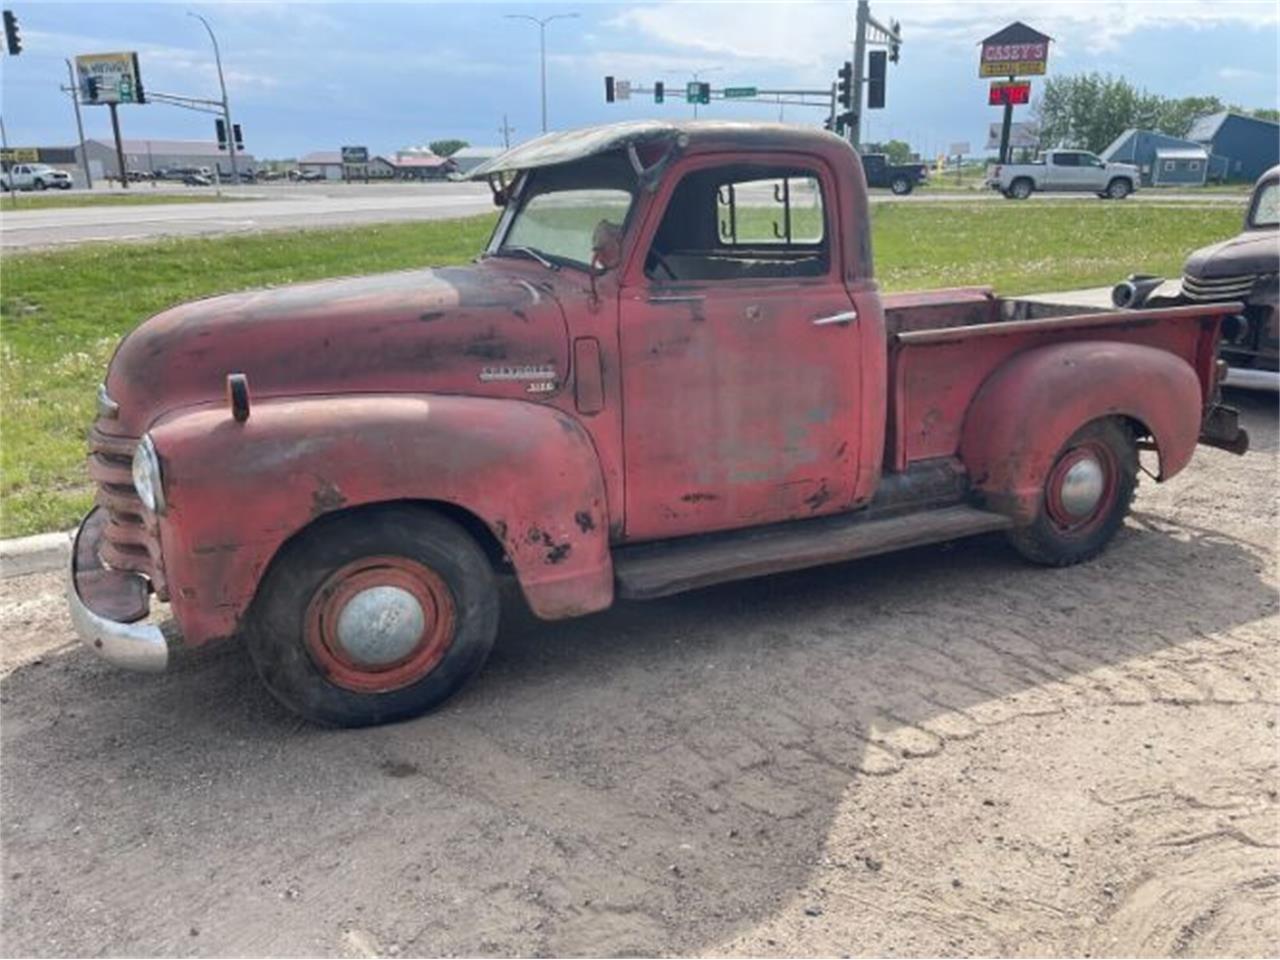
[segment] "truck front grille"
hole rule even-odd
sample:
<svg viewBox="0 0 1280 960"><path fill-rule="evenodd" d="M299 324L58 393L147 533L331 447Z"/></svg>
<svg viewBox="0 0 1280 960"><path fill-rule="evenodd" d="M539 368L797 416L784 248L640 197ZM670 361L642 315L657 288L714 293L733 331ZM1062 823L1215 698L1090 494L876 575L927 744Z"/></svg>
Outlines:
<svg viewBox="0 0 1280 960"><path fill-rule="evenodd" d="M161 600L167 599L167 585L164 578L159 538L153 518L149 518L133 485L131 468L133 455L138 439L107 434L94 425L89 436L89 474L97 484L96 501L107 513L108 519L100 552L102 561L111 568L138 573L148 577Z"/></svg>
<svg viewBox="0 0 1280 960"><path fill-rule="evenodd" d="M1198 278L1184 275L1182 282L1182 290L1187 299L1200 302L1217 302L1246 299L1256 283L1257 275L1237 275L1210 279Z"/></svg>

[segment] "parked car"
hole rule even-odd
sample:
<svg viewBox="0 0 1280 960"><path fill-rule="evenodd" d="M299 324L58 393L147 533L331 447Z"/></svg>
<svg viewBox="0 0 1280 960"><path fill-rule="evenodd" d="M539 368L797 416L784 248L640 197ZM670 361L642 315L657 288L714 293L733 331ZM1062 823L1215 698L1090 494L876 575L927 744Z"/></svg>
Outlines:
<svg viewBox="0 0 1280 960"><path fill-rule="evenodd" d="M478 167L505 208L483 255L470 265L337 279L209 298L171 308L135 328L116 349L99 392L89 463L98 502L75 536L68 597L74 625L90 649L123 667L163 670L169 649L159 626L146 622L153 594L167 603L189 648L242 633L263 682L285 705L315 721L356 726L411 717L444 701L481 667L498 633L498 576L512 574L534 615L553 621L605 609L620 597L639 599L1000 530L1029 561L1059 567L1093 558L1121 527L1136 486L1139 446L1157 451L1159 481L1178 474L1202 442L1242 451L1248 438L1216 396L1216 340L1225 309L1212 303L1167 310L1135 326L1132 312L1001 322L1015 304L973 288L880 296L874 278L862 163L847 142L827 133L772 125L634 122L538 137Z"/></svg>
<svg viewBox="0 0 1280 960"><path fill-rule="evenodd" d="M1275 391L1280 389L1280 165L1265 172L1256 183L1248 205L1242 232L1236 237L1195 250L1186 260L1179 289L1170 292L1161 277L1132 275L1114 289L1112 300L1118 306L1150 308L1209 303L1238 303L1242 307L1224 322L1219 355L1229 366L1225 385Z"/></svg>
<svg viewBox="0 0 1280 960"><path fill-rule="evenodd" d="M199 173L187 173L182 178L182 184L189 186L209 186L214 183L209 177Z"/></svg>
<svg viewBox="0 0 1280 960"><path fill-rule="evenodd" d="M66 172L43 163L25 164L13 165L0 176L0 185L5 190L43 190L51 188L62 189L71 189L73 185L72 177Z"/></svg>
<svg viewBox="0 0 1280 960"><path fill-rule="evenodd" d="M1091 152L1077 150L1050 150L1042 154L1032 163L995 165L986 185L1011 199L1027 199L1034 192L1092 192L1105 199L1123 199L1138 190L1140 183L1139 168L1131 164L1105 162Z"/></svg>
<svg viewBox="0 0 1280 960"><path fill-rule="evenodd" d="M868 187L889 189L896 195L907 195L919 184L928 178L928 166L922 163L892 164L886 154L863 154L861 160Z"/></svg>
<svg viewBox="0 0 1280 960"><path fill-rule="evenodd" d="M131 182L147 182L155 179L155 175L149 171L133 170L128 170L126 174L127 179Z"/></svg>

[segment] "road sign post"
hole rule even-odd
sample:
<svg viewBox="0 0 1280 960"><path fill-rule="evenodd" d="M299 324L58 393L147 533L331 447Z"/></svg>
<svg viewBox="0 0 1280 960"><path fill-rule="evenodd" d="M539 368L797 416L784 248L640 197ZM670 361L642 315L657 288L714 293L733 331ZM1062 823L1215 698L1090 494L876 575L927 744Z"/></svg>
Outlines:
<svg viewBox="0 0 1280 960"><path fill-rule="evenodd" d="M1017 80L1018 76L1042 75L1046 72L1048 48L1052 38L1039 32L1018 21L981 41L981 51L979 77L984 78L1008 77L1007 82L992 84L989 94L989 104L1003 104L999 163L1008 163L1009 143L1014 103L1027 101L1013 99L1019 95L1012 92L1023 87ZM1024 91L1029 100L1029 82Z"/></svg>
<svg viewBox="0 0 1280 960"><path fill-rule="evenodd" d="M742 87L725 87L722 94L725 99L732 99L753 98L758 95L758 88L747 86Z"/></svg>

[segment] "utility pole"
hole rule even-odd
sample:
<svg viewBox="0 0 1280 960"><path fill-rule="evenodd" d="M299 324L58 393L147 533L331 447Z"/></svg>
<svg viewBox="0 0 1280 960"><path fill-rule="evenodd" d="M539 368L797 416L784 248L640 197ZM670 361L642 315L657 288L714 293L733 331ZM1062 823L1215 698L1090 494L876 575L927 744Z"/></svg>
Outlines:
<svg viewBox="0 0 1280 960"><path fill-rule="evenodd" d="M506 14L505 18L526 20L534 23L539 27L540 50L541 108L541 129L542 133L547 133L547 101L546 78L546 50L545 37L547 24L558 19L567 19L578 18L579 14L575 13L557 14L542 18L524 14Z"/></svg>
<svg viewBox="0 0 1280 960"><path fill-rule="evenodd" d="M117 155L118 171L122 189L128 189L129 185L124 156L120 128L118 120L118 104L113 100L108 102Z"/></svg>
<svg viewBox="0 0 1280 960"><path fill-rule="evenodd" d="M9 153L7 142L7 136L2 115L0 115L0 150L7 157ZM19 191L14 183L10 182L11 203L16 208L18 204L17 200ZM13 165L11 161L5 161L9 164L8 169L11 170Z"/></svg>
<svg viewBox="0 0 1280 960"><path fill-rule="evenodd" d="M81 162L86 181L87 188L92 189L93 185L89 161L86 147L79 101L79 95L74 70L70 59L65 60L69 74L69 86L67 90L73 103L78 133Z"/></svg>
<svg viewBox="0 0 1280 960"><path fill-rule="evenodd" d="M510 149L510 134L516 129L509 125L507 114L504 113L502 125L497 130L503 135L504 149Z"/></svg>
<svg viewBox="0 0 1280 960"><path fill-rule="evenodd" d="M203 15L188 11L188 15L201 21L209 35L213 46L221 93L221 106L227 132L229 157L233 184L239 184L239 180L234 132L229 106L218 42L210 25Z"/></svg>
<svg viewBox="0 0 1280 960"><path fill-rule="evenodd" d="M861 142L862 109L864 100L863 91L865 49L867 24L870 17L869 0L858 0L856 11L854 49L854 70L852 86L854 99L848 131L851 145L857 150Z"/></svg>

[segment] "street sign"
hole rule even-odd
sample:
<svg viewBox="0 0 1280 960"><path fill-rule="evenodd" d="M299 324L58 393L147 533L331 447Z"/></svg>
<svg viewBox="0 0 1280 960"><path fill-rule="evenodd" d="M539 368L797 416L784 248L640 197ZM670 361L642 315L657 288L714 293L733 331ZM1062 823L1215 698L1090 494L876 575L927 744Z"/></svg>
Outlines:
<svg viewBox="0 0 1280 960"><path fill-rule="evenodd" d="M1042 75L1046 73L1048 46L1052 39L1020 22L1016 22L983 40L981 45L980 78Z"/></svg>
<svg viewBox="0 0 1280 960"><path fill-rule="evenodd" d="M755 98L758 94L758 88L753 86L746 87L726 87L723 91L723 95L725 99L744 98Z"/></svg>
<svg viewBox="0 0 1280 960"><path fill-rule="evenodd" d="M615 98L620 101L629 100L631 95L631 81L619 79L615 81L614 88Z"/></svg>
<svg viewBox="0 0 1280 960"><path fill-rule="evenodd" d="M364 164L368 163L368 149L364 146L343 146L341 149L342 164Z"/></svg>
<svg viewBox="0 0 1280 960"><path fill-rule="evenodd" d="M1023 105L1030 102L1031 81L994 81L990 84L989 93L989 105L1002 106L1007 104L1016 105Z"/></svg>
<svg viewBox="0 0 1280 960"><path fill-rule="evenodd" d="M82 103L91 105L145 103L137 54L133 52L82 55L75 58L78 86Z"/></svg>
<svg viewBox="0 0 1280 960"><path fill-rule="evenodd" d="M686 86L686 102L692 104L710 104L710 84L705 82L689 81Z"/></svg>

